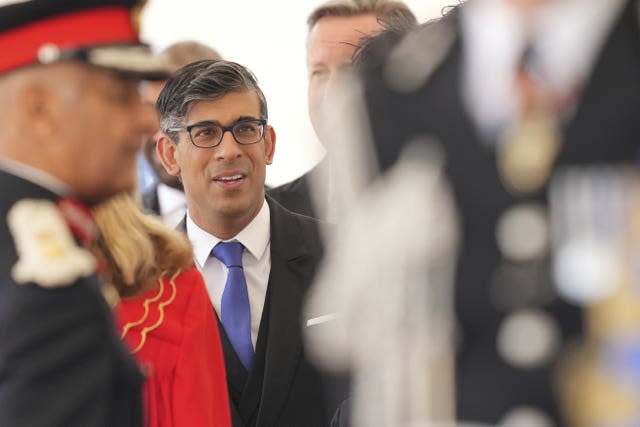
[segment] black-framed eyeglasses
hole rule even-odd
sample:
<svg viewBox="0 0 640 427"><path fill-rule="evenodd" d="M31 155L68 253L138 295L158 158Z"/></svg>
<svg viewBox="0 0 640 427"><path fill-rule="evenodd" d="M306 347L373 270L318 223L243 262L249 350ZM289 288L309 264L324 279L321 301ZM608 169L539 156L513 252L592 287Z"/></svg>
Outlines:
<svg viewBox="0 0 640 427"><path fill-rule="evenodd" d="M264 135L264 130L267 120L265 119L249 119L245 120L240 120L227 127L212 121L203 121L182 127L174 127L167 130L174 131L186 130L190 137L191 142L196 146L202 148L212 148L218 146L222 141L224 134L229 131L237 143L243 145L249 145L257 143L261 141Z"/></svg>

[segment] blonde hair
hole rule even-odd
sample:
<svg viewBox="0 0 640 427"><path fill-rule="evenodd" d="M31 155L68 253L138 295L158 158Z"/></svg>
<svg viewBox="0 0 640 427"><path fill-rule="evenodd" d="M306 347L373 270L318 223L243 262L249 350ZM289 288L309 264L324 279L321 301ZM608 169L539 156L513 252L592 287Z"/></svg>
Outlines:
<svg viewBox="0 0 640 427"><path fill-rule="evenodd" d="M94 208L95 219L101 233L98 246L107 264L112 282L122 297L134 296L151 287L164 275L170 276L193 265L193 252L190 242L182 233L168 228L157 218L144 214L133 195L123 194L112 197Z"/></svg>

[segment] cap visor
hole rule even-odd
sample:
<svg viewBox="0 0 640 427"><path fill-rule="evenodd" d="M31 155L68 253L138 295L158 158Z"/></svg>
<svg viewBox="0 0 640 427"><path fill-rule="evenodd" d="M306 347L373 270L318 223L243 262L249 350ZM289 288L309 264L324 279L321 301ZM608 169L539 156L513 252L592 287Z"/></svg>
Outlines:
<svg viewBox="0 0 640 427"><path fill-rule="evenodd" d="M119 73L150 80L160 80L168 78L171 74L170 70L165 63L154 56L146 45L138 44L133 45L112 45L91 47L86 49L82 59L88 63L100 67L110 69Z"/></svg>

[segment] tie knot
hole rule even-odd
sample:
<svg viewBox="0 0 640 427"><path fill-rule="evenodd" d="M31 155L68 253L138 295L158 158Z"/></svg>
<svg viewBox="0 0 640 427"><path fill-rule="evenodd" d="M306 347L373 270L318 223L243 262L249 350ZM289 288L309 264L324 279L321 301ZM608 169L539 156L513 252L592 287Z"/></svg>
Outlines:
<svg viewBox="0 0 640 427"><path fill-rule="evenodd" d="M242 255L244 247L240 242L234 241L232 242L220 242L214 247L212 251L212 255L225 264L226 268L235 267L233 266L242 268Z"/></svg>

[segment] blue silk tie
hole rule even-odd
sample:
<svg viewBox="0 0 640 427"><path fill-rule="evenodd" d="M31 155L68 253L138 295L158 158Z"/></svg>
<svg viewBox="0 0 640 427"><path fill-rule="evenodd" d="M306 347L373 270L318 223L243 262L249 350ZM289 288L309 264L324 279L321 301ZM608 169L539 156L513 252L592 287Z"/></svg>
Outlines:
<svg viewBox="0 0 640 427"><path fill-rule="evenodd" d="M242 255L244 247L240 242L220 242L212 249L212 255L222 262L229 270L222 297L221 308L221 320L227 336L244 367L249 371L253 360L254 351L251 339L251 319L247 285L242 265Z"/></svg>

